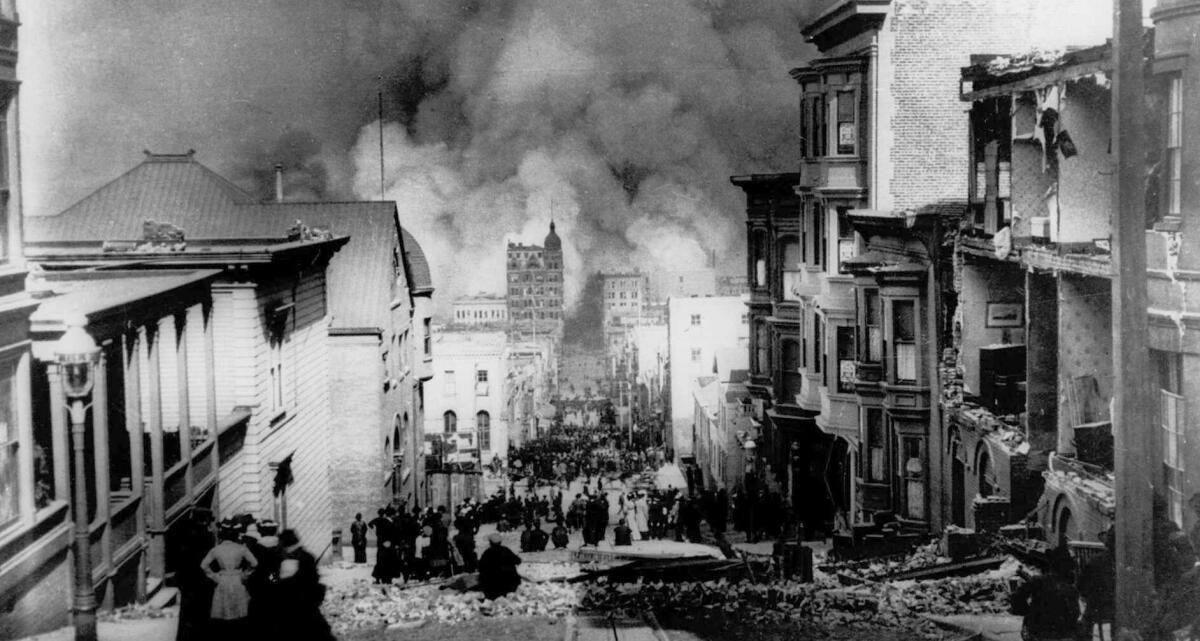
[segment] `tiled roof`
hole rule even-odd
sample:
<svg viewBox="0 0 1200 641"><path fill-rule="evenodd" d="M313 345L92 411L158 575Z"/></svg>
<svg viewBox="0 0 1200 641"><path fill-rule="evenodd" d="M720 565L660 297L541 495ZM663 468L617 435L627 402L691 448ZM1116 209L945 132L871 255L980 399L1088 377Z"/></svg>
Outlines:
<svg viewBox="0 0 1200 641"><path fill-rule="evenodd" d="M333 202L261 202L195 160L191 153L182 155L148 154L143 162L57 215L27 217L25 237L32 242L140 240L145 220L168 223L182 230L186 239L237 240L262 238L284 243L289 229L299 221L310 227L324 228L338 236L350 235L350 242L335 255L327 274L329 308L334 328L386 328L390 303L394 295L393 249L398 248L395 203L381 201ZM430 288L428 267L418 245L405 231L405 255L413 265L414 280Z"/></svg>

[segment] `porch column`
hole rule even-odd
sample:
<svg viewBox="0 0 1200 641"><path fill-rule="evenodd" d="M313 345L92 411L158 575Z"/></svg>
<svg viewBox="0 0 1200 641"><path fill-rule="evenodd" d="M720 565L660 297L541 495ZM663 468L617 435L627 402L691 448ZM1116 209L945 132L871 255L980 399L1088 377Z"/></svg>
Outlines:
<svg viewBox="0 0 1200 641"><path fill-rule="evenodd" d="M93 463L96 498L96 512L91 522L104 522L101 544L101 566L112 570L111 532L107 522L110 516L109 445L108 409L107 364L105 351L101 348L94 370L94 384L92 392L92 405ZM111 599L111 590L107 590L105 600Z"/></svg>
<svg viewBox="0 0 1200 641"><path fill-rule="evenodd" d="M52 440L55 494L56 499L62 501L70 501L71 494L68 469L70 454L67 441L65 394L62 383L60 367L56 364L52 363L47 365L50 393L49 406L52 431Z"/></svg>
<svg viewBox="0 0 1200 641"><path fill-rule="evenodd" d="M178 427L182 460L186 462L185 477L185 487L188 500L192 500L193 485L194 481L191 457L191 427L188 382L187 351L187 321L186 310L174 315L175 336L176 344L176 373L178 396Z"/></svg>
<svg viewBox="0 0 1200 641"><path fill-rule="evenodd" d="M125 424L130 446L130 457L131 489L141 502L135 516L138 536L147 539L147 507L144 474L144 453L143 449L144 429L142 424L140 384L140 333L138 328L126 333L123 339L124 377L124 397ZM144 603L146 599L146 588L145 579L147 567L145 554L140 554L138 574L135 584L136 599L138 603Z"/></svg>
<svg viewBox="0 0 1200 641"><path fill-rule="evenodd" d="M148 378L149 412L147 419L151 435L151 478L149 482L150 506L149 521L147 531L150 536L150 560L149 575L161 578L165 572L165 532L164 457L160 358L159 349L160 343L159 328L156 323L146 326Z"/></svg>
<svg viewBox="0 0 1200 641"><path fill-rule="evenodd" d="M201 309L203 328L204 357L206 409L206 426L211 437L215 439L218 414L215 384L216 379L215 370L214 336L213 323L213 306L211 300L207 300L202 305ZM217 465L220 464L218 451Z"/></svg>
<svg viewBox="0 0 1200 641"><path fill-rule="evenodd" d="M19 442L23 444L19 451L19 477L21 481L21 490L19 502L23 525L30 526L34 523L35 498L34 491L35 479L32 443L35 443L32 422L31 381L30 373L31 367L31 355L27 349L20 357L15 370L16 382L16 396L13 400L18 409L18 424L14 426L17 430Z"/></svg>

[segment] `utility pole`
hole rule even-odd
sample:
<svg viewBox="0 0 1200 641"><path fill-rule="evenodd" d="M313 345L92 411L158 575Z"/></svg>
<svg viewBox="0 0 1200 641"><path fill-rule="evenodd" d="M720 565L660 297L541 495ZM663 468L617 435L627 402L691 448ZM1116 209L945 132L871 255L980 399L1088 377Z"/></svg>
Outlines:
<svg viewBox="0 0 1200 641"><path fill-rule="evenodd" d="M1142 0L1114 0L1112 115L1113 154L1118 164L1113 194L1112 256L1113 370L1114 407L1113 418L1116 508L1116 622L1113 632L1121 628L1149 632L1153 584L1151 508L1155 482L1154 470L1161 468L1154 457L1154 407L1151 392L1146 338L1148 330L1144 198L1144 84Z"/></svg>

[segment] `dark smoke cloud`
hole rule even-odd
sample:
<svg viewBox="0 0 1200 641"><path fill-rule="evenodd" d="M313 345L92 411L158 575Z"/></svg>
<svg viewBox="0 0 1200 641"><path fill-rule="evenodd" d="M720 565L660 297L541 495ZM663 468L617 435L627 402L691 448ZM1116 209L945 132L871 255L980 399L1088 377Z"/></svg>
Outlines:
<svg viewBox="0 0 1200 641"><path fill-rule="evenodd" d="M565 344L593 350L604 348L603 305L603 276L599 273L590 273L586 279L575 308L566 314L563 329L563 339Z"/></svg>
<svg viewBox="0 0 1200 641"><path fill-rule="evenodd" d="M344 0L228 0L135 2L131 0L56 0L23 6L22 85L28 213L41 214L60 210L140 159L140 150L198 150L199 159L261 195L270 196L269 172L276 161L286 164L288 189L300 197L379 197L378 92L382 91L387 196L399 202L403 224L411 228L430 257L441 299L479 290L503 291L504 237L539 243L552 217L558 224L566 255L568 303L577 301L587 273L610 269L689 269L704 264L709 251L716 250L726 271L741 271L743 202L728 181L729 174L795 169L796 89L786 72L811 54L797 27L815 8L794 0Z"/></svg>

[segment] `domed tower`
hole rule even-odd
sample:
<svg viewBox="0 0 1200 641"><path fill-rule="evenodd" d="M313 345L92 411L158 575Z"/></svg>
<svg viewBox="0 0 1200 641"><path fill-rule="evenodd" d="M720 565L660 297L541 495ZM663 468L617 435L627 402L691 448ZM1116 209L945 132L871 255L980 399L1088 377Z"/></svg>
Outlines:
<svg viewBox="0 0 1200 641"><path fill-rule="evenodd" d="M549 232L545 238L544 243L544 250L547 252L557 252L561 253L561 241L555 230L557 229L552 219L549 226Z"/></svg>
<svg viewBox="0 0 1200 641"><path fill-rule="evenodd" d="M563 256L561 238L557 235L555 223L551 220L548 233L544 240L543 247L543 266L546 284L545 293L545 304L548 314L548 318L559 321L563 320Z"/></svg>

